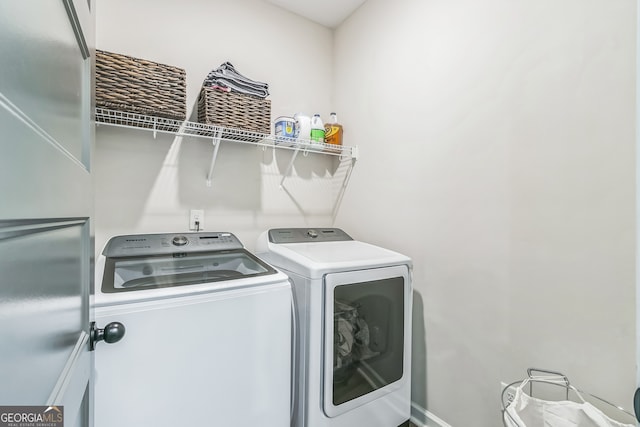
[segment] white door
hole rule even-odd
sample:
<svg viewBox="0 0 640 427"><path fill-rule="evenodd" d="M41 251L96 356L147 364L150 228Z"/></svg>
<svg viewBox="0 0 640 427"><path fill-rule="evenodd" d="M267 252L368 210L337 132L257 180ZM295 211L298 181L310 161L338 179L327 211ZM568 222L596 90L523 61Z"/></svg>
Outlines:
<svg viewBox="0 0 640 427"><path fill-rule="evenodd" d="M324 412L330 417L335 417L381 397L406 385L410 378L410 342L411 284L407 265L334 273L325 275L324 326L325 335L324 372Z"/></svg>
<svg viewBox="0 0 640 427"><path fill-rule="evenodd" d="M94 42L94 23L90 0L1 0L0 6L0 347L0 407L34 405L56 406L53 411L63 410L65 427L89 425L90 377L90 359L88 349L90 311L89 304L93 269L91 152L93 137L91 114L92 47Z"/></svg>

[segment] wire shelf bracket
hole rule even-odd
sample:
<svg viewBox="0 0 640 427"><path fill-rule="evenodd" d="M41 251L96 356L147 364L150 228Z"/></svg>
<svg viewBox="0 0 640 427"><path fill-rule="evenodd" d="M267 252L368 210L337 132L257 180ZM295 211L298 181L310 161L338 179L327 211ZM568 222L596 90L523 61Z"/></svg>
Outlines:
<svg viewBox="0 0 640 427"><path fill-rule="evenodd" d="M290 172L292 168L296 158L300 150L300 147L297 147L293 154L287 167L285 171L282 175L281 181L280 182L279 187L282 191L284 188L284 182L286 178Z"/></svg>
<svg viewBox="0 0 640 427"><path fill-rule="evenodd" d="M209 169L207 176L206 181L207 188L212 186L212 180L214 167L217 159L218 153L219 147L220 149L222 132L220 129L212 139L212 143L214 148L213 151L211 163Z"/></svg>

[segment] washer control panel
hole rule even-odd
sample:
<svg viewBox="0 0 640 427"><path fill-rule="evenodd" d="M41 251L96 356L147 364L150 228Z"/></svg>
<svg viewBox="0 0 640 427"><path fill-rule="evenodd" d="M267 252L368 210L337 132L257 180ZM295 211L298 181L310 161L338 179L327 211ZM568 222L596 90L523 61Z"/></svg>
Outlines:
<svg viewBox="0 0 640 427"><path fill-rule="evenodd" d="M229 250L242 249L243 245L232 233L222 232L199 232L195 233L167 234L150 234L115 236L107 244L103 252L106 257L117 257L159 255L179 253Z"/></svg>
<svg viewBox="0 0 640 427"><path fill-rule="evenodd" d="M289 243L318 242L345 241L353 240L349 235L342 230L337 228L284 228L280 229L272 229L268 231L269 242L278 244Z"/></svg>

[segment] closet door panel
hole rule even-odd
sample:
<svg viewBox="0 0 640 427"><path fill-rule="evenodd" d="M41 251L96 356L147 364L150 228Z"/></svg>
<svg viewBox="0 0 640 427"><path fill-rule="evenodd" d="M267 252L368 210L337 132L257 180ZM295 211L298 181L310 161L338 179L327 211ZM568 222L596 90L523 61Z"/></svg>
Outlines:
<svg viewBox="0 0 640 427"><path fill-rule="evenodd" d="M2 61L2 72L0 76L0 102L8 104L9 108L22 114L22 118L35 123L76 158L87 163L82 142L82 134L85 130L81 124L84 119L88 119L82 108L87 103L86 92L82 87L88 85L86 50L79 45L77 35L80 31L69 19L69 9L74 9L73 2L51 1L2 0L0 4L0 26L3 30L0 40L0 57ZM80 1L77 5L81 16L86 15L87 4ZM15 16L25 16L29 19L14 19Z"/></svg>

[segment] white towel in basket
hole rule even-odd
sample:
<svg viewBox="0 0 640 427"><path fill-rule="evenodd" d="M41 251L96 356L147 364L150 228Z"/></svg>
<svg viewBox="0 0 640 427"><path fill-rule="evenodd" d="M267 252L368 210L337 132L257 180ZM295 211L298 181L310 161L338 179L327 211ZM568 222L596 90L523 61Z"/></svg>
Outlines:
<svg viewBox="0 0 640 427"><path fill-rule="evenodd" d="M506 427L635 427L629 424L620 423L610 418L597 408L588 402L558 401L548 401L532 397L524 393L521 386L516 389L515 397L505 410L503 416Z"/></svg>
<svg viewBox="0 0 640 427"><path fill-rule="evenodd" d="M222 86L230 89L231 91L259 97L264 99L269 95L268 84L266 83L253 80L239 73L233 65L229 62L225 62L219 67L208 74L203 83L206 86Z"/></svg>

